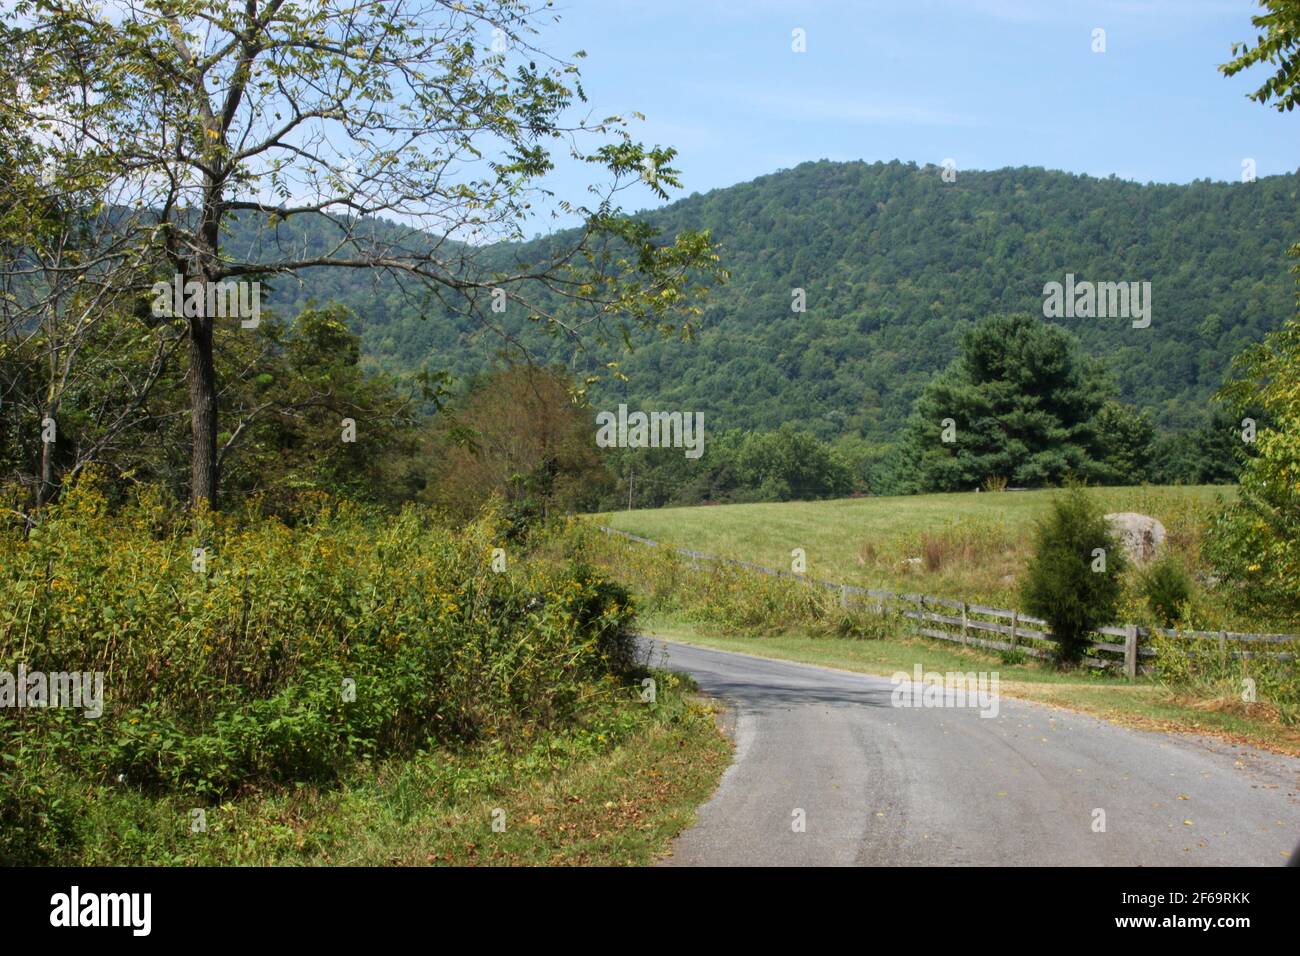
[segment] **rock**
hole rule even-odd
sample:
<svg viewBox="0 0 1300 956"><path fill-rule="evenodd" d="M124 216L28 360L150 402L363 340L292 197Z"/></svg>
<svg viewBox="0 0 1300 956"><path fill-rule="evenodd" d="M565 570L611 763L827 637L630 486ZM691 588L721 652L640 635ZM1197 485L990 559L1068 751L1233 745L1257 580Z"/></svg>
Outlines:
<svg viewBox="0 0 1300 956"><path fill-rule="evenodd" d="M923 559L919 557L911 557L904 559L904 565L910 568L919 568L923 563Z"/></svg>
<svg viewBox="0 0 1300 956"><path fill-rule="evenodd" d="M1106 520L1120 541L1128 558L1138 564L1145 564L1154 558L1164 546L1166 539L1166 529L1160 521L1152 517L1137 513L1125 512L1104 515Z"/></svg>

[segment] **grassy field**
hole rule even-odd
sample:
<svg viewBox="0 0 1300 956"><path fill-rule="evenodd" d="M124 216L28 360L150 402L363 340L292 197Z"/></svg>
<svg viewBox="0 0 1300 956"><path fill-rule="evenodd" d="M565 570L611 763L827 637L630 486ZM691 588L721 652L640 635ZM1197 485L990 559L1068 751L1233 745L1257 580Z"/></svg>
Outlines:
<svg viewBox="0 0 1300 956"><path fill-rule="evenodd" d="M1033 524L1048 507L1052 491L964 493L624 511L590 516L592 521L669 544L780 568L790 568L792 548L804 548L809 576L868 587L900 589L1008 607L1014 606L1017 581L1028 555ZM1158 517L1168 529L1170 546L1193 564L1198 560L1201 530L1219 495L1229 500L1236 489L1222 486L1158 487L1090 488L1107 512L1133 511Z"/></svg>
<svg viewBox="0 0 1300 956"><path fill-rule="evenodd" d="M1139 727L1212 734L1300 754L1293 668L1263 661L1216 661L1199 656L1191 667L1176 654L1158 673L1130 684L1121 677L1082 670L1060 671L1017 654L985 651L915 636L911 624L893 615L879 617L866 608L839 608L835 594L735 567L705 563L696 569L667 550L594 534L590 546L600 565L635 592L643 632L740 652L886 675L921 664L927 670L997 670L1006 694L1080 710ZM928 594L1010 608L1019 606L1018 581L1032 550L1032 526L1050 505L1052 491L939 495L620 512L587 519L679 547L789 569L791 548L806 549L808 576L857 585ZM1201 534L1221 498L1228 500L1236 489L1217 487L1137 487L1090 489L1106 512L1133 511L1155 516L1167 526L1169 548L1187 567L1195 582L1189 613L1198 627L1263 630L1224 605L1200 556ZM1124 622L1153 623L1134 571L1128 573L1120 613ZM1242 701L1242 680L1250 676L1261 688L1257 702Z"/></svg>

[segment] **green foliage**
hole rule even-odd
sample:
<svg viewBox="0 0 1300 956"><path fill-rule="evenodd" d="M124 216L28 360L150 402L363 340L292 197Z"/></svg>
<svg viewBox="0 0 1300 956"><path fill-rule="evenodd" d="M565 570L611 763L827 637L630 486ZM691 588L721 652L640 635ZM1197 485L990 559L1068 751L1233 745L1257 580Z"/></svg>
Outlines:
<svg viewBox="0 0 1300 956"><path fill-rule="evenodd" d="M360 338L348 329L353 317L346 307L335 303L303 310L289 323L264 318L255 335L238 328L218 337L224 353L242 370L230 380L224 395L227 428L219 437L223 454L222 481L232 501L259 495L266 510L282 515L291 513L297 499L305 493L321 492L353 501L395 503L412 497L420 479L412 474L411 460L415 450L415 396L412 384L383 373L367 373L361 363ZM345 421L353 422L345 438Z"/></svg>
<svg viewBox="0 0 1300 956"><path fill-rule="evenodd" d="M561 370L521 366L500 368L477 378L462 398L450 404L433 420L427 450L429 486L425 496L458 520L469 520L494 496L503 500L510 540L522 540L532 525L554 514L593 508L602 492L613 484L594 444L594 413L575 393L575 382Z"/></svg>
<svg viewBox="0 0 1300 956"><path fill-rule="evenodd" d="M151 494L113 511L94 485L83 481L64 501L47 509L29 537L8 529L0 537L0 670L103 671L105 712L99 720L55 708L0 712L0 818L41 847L57 846L68 828L70 794L124 778L127 788L206 800L265 783L331 780L358 760L412 752L431 742L455 747L570 725L590 702L617 692L616 676L632 664L630 599L624 590L581 564L538 564L514 555L503 574L490 570L497 520L491 513L461 533L450 533L414 506L389 519L375 510L319 496L301 511L294 529L255 513L198 516L198 529ZM206 548L206 569L193 571L193 548ZM355 700L346 699L345 681L355 682Z"/></svg>
<svg viewBox="0 0 1300 956"><path fill-rule="evenodd" d="M926 383L959 355L964 332L988 315L1028 312L1041 316L1044 283L1072 271L1091 281L1149 278L1161 296L1151 329L1133 329L1123 320L1077 319L1057 323L1079 339L1082 352L1101 361L1117 383L1119 400L1145 410L1159 429L1181 431L1197 427L1210 395L1220 386L1233 355L1280 324L1293 303L1284 249L1300 232L1297 175L1269 176L1252 183L1141 184L1032 168L963 172L956 183L943 183L936 168L902 162L872 163L813 162L683 200L644 215L665 232L706 227L724 251L730 282L707 303L694 341L633 335L634 353L593 348L575 358L563 339L550 340L543 328L507 311L501 323L544 359L570 362L578 375L604 375L607 361L617 360L628 381L606 379L589 390L593 405L699 409L712 430L772 431L789 420L827 441L847 434L878 443L895 441ZM346 302L357 312L366 353L392 369L440 368L466 380L490 363L497 344L476 339L468 320L432 321L402 298L394 282L373 283L341 271L311 282L311 294ZM507 263L544 254L545 240L483 250ZM791 312L791 291L807 290L808 312ZM308 294L286 283L275 294L297 301Z"/></svg>
<svg viewBox="0 0 1300 956"><path fill-rule="evenodd" d="M874 602L856 598L846 606L841 604L839 592L785 575L776 576L738 565L714 561L694 561L665 548L655 548L600 533L583 523L574 521L551 546L562 547L596 565L616 579L635 584L639 613L669 613L725 634L767 635L801 627L816 635L863 640L881 640L911 627L893 608L878 608Z"/></svg>
<svg viewBox="0 0 1300 956"><path fill-rule="evenodd" d="M776 431L745 433L733 430L719 433L707 432L704 455L698 459L686 458L682 449L623 449L612 452L607 460L617 485L601 499L600 510L627 508L630 496L634 507L826 499L846 496L865 482L856 475L846 455L810 433L787 423Z"/></svg>
<svg viewBox="0 0 1300 956"><path fill-rule="evenodd" d="M918 492L966 490L980 487L989 477L1007 477L1013 486L1057 485L1069 476L1092 479L1107 474L1099 459L1104 447L1098 436L1097 418L1105 400L1107 381L1097 364L1078 355L1077 344L1067 332L1028 315L986 318L964 336L961 358L926 387L906 428L902 450L902 474L906 490ZM1111 435L1115 455L1120 456L1119 441Z"/></svg>
<svg viewBox="0 0 1300 956"><path fill-rule="evenodd" d="M1155 430L1146 412L1110 399L1103 405L1093 422L1097 435L1104 481L1109 484L1138 484L1150 479L1152 472Z"/></svg>
<svg viewBox="0 0 1300 956"><path fill-rule="evenodd" d="M222 380L226 429L217 437L224 484L233 503L257 497L264 511L290 517L301 495L322 492L364 502L395 503L415 496L423 479L415 470L415 406L419 395L412 383L362 368L359 337L348 329L352 315L340 304L307 308L289 321L266 312L257 328L223 327L215 332L215 347L234 370ZM132 484L150 483L177 497L187 496L190 477L184 370L176 359L184 350L184 338L124 311L104 315L84 337L78 374L62 394L57 415L57 440L53 452L56 485L74 480L90 464L112 479L111 497L118 500ZM50 386L44 335L0 342L0 382L9 387L0 408L0 480L28 486L40 467L42 420L48 411L39 399ZM344 441L344 419L355 422L355 440ZM148 389L122 388L122 382L149 381Z"/></svg>
<svg viewBox="0 0 1300 956"><path fill-rule="evenodd" d="M740 481L757 490L754 500L775 501L842 497L852 489L853 479L849 467L838 454L811 434L786 423L776 432L749 435L739 447L736 457L736 471Z"/></svg>
<svg viewBox="0 0 1300 956"><path fill-rule="evenodd" d="M1193 594L1193 581L1179 558L1172 554L1166 554L1141 572L1139 583L1140 590L1152 611L1163 626L1172 627L1180 621L1184 611Z"/></svg>
<svg viewBox="0 0 1300 956"><path fill-rule="evenodd" d="M1223 390L1225 398L1239 410L1257 404L1267 415L1268 424L1258 423L1254 451L1241 473L1238 499L1217 515L1207 535L1205 553L1225 578L1224 588L1238 606L1264 608L1285 626L1300 624L1300 464L1300 320L1292 320L1261 344L1243 353L1236 365L1238 378Z"/></svg>
<svg viewBox="0 0 1300 956"><path fill-rule="evenodd" d="M1029 613L1046 620L1056 640L1057 661L1066 666L1078 663L1083 657L1095 628L1114 623L1119 607L1125 558L1096 503L1078 486L1071 486L1055 497L1049 513L1036 525L1034 554L1029 560L1021 586L1022 603ZM1095 570L1099 548L1104 559L1104 569Z"/></svg>
<svg viewBox="0 0 1300 956"><path fill-rule="evenodd" d="M1263 32L1257 38L1253 47L1245 43L1232 43L1234 59L1219 68L1229 78L1252 66L1265 63L1276 66L1276 71L1249 97L1262 104L1271 103L1278 111L1291 111L1300 100L1300 0L1259 0L1267 12L1251 17L1252 24Z"/></svg>
<svg viewBox="0 0 1300 956"><path fill-rule="evenodd" d="M130 288L173 275L200 282L308 279L337 268L358 274L366 307L381 274L400 292L408 313L425 319L429 300L478 328L496 329L498 306L510 301L520 323L538 323L544 337L566 333L566 348L643 333L692 335L710 288L727 277L707 230L691 227L669 235L615 205L620 193L641 183L659 200L682 186L673 148L633 141L623 117L581 115L585 98L577 63L544 53L535 38L549 14L517 0L401 6L324 1L271 8L209 0L109 12L85 0L22 0L17 18L0 33L9 55L0 63L0 129L63 130L63 135L25 136L0 173L19 172L17 214L0 207L0 246L23 252L0 256L0 282L32 289L26 253L43 226L42 206L61 203L91 179L104 220L92 223L94 234L118 247L84 272L59 264L59 289L45 289L30 314L54 313L63 299L95 298L105 259L128 261L138 273L105 286ZM220 451L243 424L227 420L221 385L242 367L214 344L218 316L190 314L162 320L186 338L192 502L219 503ZM478 254L488 242L521 239L541 195L577 227L533 247L529 260ZM582 203L556 197L544 186L558 143L590 178ZM301 143L328 138L348 163L339 164ZM290 198L292 182L318 182L319 194L304 203ZM308 219L306 242L289 234L300 218ZM21 323L3 322L3 335L27 334ZM527 352L526 343L505 331L500 339ZM452 189L442 179L453 165L458 172Z"/></svg>
<svg viewBox="0 0 1300 956"><path fill-rule="evenodd" d="M1216 404L1206 412L1201 422L1188 430L1161 434L1153 443L1148 471L1151 482L1159 484L1234 484L1251 447L1241 441L1241 421L1222 406ZM1252 408L1250 413L1258 420L1264 420L1262 413Z"/></svg>
<svg viewBox="0 0 1300 956"><path fill-rule="evenodd" d="M690 620L726 631L772 633L796 624L818 623L834 630L843 614L834 593L784 576L778 577L719 562L694 562L665 548L650 548L599 533L585 524L574 522L565 530L562 540L556 543L600 567L618 581L636 581L641 596L640 611L679 611Z"/></svg>
<svg viewBox="0 0 1300 956"><path fill-rule="evenodd" d="M1226 643L1222 645L1216 640L1167 637L1158 634L1152 638L1160 679L1168 685L1203 700L1216 701L1221 709L1243 714L1254 714L1290 725L1300 722L1300 671L1295 662L1300 650L1300 642L1267 644L1268 654L1252 658L1234 656L1242 651L1257 651L1261 645ZM1248 700L1247 688L1253 687L1255 700ZM1274 653L1290 655L1290 659L1272 657Z"/></svg>

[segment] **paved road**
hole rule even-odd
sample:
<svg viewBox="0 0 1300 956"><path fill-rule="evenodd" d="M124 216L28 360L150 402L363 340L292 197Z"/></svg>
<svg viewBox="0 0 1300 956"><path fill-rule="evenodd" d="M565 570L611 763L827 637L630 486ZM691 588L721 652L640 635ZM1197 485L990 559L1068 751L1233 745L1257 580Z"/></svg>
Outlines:
<svg viewBox="0 0 1300 956"><path fill-rule="evenodd" d="M976 708L906 708L892 706L890 679L664 642L653 642L654 664L691 673L703 691L729 703L737 753L715 796L702 808L698 824L678 838L666 865L1284 865L1300 837L1300 760L1206 738L1135 731L1061 709L1003 698L996 717L982 717ZM1105 813L1105 832L1094 832L1095 810ZM796 810L803 810L804 831L795 833Z"/></svg>

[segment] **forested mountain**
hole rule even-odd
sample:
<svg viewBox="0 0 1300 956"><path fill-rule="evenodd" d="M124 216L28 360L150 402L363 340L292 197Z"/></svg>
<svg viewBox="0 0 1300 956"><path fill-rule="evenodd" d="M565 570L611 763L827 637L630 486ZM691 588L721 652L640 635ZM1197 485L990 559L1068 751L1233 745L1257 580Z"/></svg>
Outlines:
<svg viewBox="0 0 1300 956"><path fill-rule="evenodd" d="M1117 380L1121 398L1148 410L1157 425L1177 429L1199 422L1233 355L1295 313L1295 285L1285 249L1300 231L1300 178L1295 173L1246 183L1141 184L1028 168L962 172L946 183L937 167L900 163L831 163L823 160L687 199L645 215L668 235L684 228L710 228L733 278L711 298L699 336L692 342L643 337L630 357L607 351L575 356L570 346L531 332L524 337L540 352L585 373L621 357L628 382L607 381L592 393L597 405L619 401L704 412L710 428L772 429L789 420L825 438L857 434L873 441L894 441L923 385L956 356L962 333L983 316L1017 311L1042 315L1043 286L1072 272L1078 282L1151 282L1153 307L1150 328L1135 328L1124 318L1059 319ZM389 368L446 370L463 379L489 364L502 342L446 318L436 303L416 306L388 280L337 270L300 286L278 288L272 301L287 309L336 298L352 307L369 361ZM489 250L490 255L527 261L532 243ZM806 292L806 313L791 311L795 288Z"/></svg>

